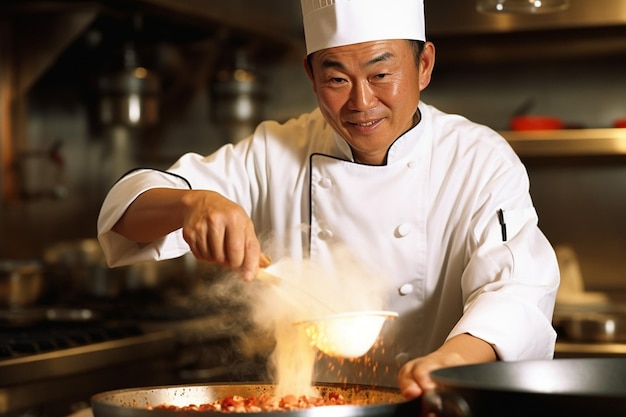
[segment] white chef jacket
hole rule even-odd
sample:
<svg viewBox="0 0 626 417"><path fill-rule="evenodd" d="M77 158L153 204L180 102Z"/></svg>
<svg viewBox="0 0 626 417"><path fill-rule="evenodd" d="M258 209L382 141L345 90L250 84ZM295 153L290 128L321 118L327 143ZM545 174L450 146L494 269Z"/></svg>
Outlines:
<svg viewBox="0 0 626 417"><path fill-rule="evenodd" d="M179 230L146 245L132 242L110 230L137 195L153 187L212 189L241 205L250 216L260 237L270 233L290 257L303 257L322 262L331 260L332 242L341 242L354 250L365 264L386 272L389 308L401 316L388 324L386 344L372 375L351 376L347 370L340 379L352 382L394 385L397 371L406 360L427 354L455 335L468 333L491 343L501 360L552 359L556 335L550 323L560 276L554 251L538 227L538 219L529 194L529 180L524 166L507 142L493 130L420 102L421 121L391 145L385 166L372 166L355 163L349 145L330 128L318 109L282 124L270 121L261 123L252 136L236 144L228 144L207 157L191 153L183 155L168 171L140 170L130 173L113 186L103 204L98 221L99 238L111 267L147 260L160 260L180 256L190 251ZM331 380L333 376L319 376Z"/></svg>

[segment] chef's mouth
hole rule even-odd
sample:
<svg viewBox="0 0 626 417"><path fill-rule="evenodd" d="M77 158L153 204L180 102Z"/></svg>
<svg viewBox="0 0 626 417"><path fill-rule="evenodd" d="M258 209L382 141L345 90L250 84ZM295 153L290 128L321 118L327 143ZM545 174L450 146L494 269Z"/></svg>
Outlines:
<svg viewBox="0 0 626 417"><path fill-rule="evenodd" d="M375 129L382 123L384 119L375 119L377 120L363 121L359 122L353 121L348 121L347 124L353 129L355 129L364 132L370 131Z"/></svg>

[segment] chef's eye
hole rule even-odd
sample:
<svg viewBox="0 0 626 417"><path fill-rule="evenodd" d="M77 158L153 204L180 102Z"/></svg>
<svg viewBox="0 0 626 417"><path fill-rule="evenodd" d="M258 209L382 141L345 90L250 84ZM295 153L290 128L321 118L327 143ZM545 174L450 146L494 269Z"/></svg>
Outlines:
<svg viewBox="0 0 626 417"><path fill-rule="evenodd" d="M385 73L382 73L375 75L376 80L377 79L382 79L384 78L389 74Z"/></svg>
<svg viewBox="0 0 626 417"><path fill-rule="evenodd" d="M333 77L335 78L331 78L331 82L338 84L345 82L345 79L337 77Z"/></svg>

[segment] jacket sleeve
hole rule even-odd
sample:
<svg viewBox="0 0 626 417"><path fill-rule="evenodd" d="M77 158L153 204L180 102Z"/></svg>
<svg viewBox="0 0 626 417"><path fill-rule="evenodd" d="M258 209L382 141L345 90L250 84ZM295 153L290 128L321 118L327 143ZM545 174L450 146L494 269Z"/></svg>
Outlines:
<svg viewBox="0 0 626 417"><path fill-rule="evenodd" d="M448 337L464 333L469 333L492 344L500 360L548 359L553 357L556 338L551 322L560 276L556 256L552 247L538 226L538 217L529 195L529 181L525 170L521 164L510 167L491 180L478 200L478 204L467 245L469 256L462 277L463 315Z"/></svg>
<svg viewBox="0 0 626 417"><path fill-rule="evenodd" d="M144 261L175 258L183 255L189 251L188 246L182 237L182 233L178 231L172 233L159 240L145 244L140 244L129 240L111 230L132 202L142 193L152 188L163 187L186 189L190 188L189 183L182 177L158 170L142 169L133 171L122 178L111 188L104 201L100 211L97 224L99 241L103 249L107 262L110 267L122 266Z"/></svg>
<svg viewBox="0 0 626 417"><path fill-rule="evenodd" d="M183 154L167 171L148 169L139 169L126 175L111 188L103 203L98 220L98 238L103 248L108 265L112 267L133 264L141 261L170 259L181 256L189 252L189 248L182 236L182 231L179 229L156 241L143 244L130 241L110 230L134 200L142 193L152 188L205 189L215 191L240 204L247 212L251 212L253 199L257 198L259 177L258 167L263 165L257 160L264 157L264 135L258 135L258 140L245 139L234 145L228 143L210 155L204 156L194 153Z"/></svg>

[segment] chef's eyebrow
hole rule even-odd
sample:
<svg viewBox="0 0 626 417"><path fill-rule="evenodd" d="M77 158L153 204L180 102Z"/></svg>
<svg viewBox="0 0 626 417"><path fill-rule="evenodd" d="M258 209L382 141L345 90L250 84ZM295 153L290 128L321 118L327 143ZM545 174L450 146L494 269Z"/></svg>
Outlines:
<svg viewBox="0 0 626 417"><path fill-rule="evenodd" d="M366 62L366 66L370 66L383 61L389 60L393 55L391 52L385 52ZM345 69L345 66L341 62L329 59L326 59L322 61L321 65L323 69L330 68Z"/></svg>

